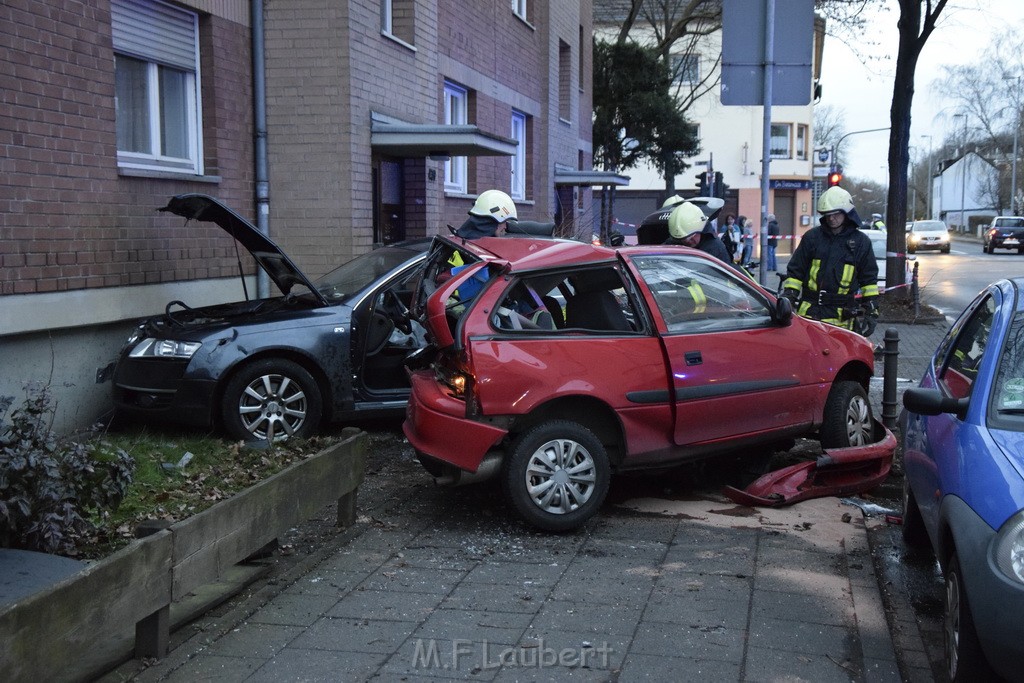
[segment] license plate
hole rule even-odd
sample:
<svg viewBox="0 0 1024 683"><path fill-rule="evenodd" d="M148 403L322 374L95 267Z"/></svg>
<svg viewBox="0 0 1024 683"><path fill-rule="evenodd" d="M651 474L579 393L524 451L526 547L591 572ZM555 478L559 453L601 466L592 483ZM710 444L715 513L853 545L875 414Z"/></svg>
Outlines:
<svg viewBox="0 0 1024 683"><path fill-rule="evenodd" d="M1018 240L1014 238L1009 238L1004 240L1003 244L1006 245L1016 245L1018 244Z"/></svg>

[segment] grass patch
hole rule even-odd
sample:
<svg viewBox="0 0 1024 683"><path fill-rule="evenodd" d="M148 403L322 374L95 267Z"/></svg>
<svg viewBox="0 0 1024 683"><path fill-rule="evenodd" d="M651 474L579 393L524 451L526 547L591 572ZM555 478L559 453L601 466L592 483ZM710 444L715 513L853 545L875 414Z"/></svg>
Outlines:
<svg viewBox="0 0 1024 683"><path fill-rule="evenodd" d="M202 511L242 490L252 486L295 463L318 453L338 439L329 437L316 437L305 440L291 440L265 448L258 448L200 433L162 432L139 428L105 435L102 440L114 448L121 448L134 458L136 465L133 481L118 509L93 521L97 529L77 545L78 558L97 559L110 554L131 542L140 523L156 519L173 523Z"/></svg>

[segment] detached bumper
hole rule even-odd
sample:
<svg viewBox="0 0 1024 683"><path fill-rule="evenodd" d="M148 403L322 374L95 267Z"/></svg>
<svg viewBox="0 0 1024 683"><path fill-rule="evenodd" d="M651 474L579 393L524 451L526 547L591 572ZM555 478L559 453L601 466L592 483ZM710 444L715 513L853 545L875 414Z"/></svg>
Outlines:
<svg viewBox="0 0 1024 683"><path fill-rule="evenodd" d="M421 370L411 373L410 380L412 389L403 426L404 433L416 451L469 472L476 472L488 451L507 435L507 430L467 418L465 402L451 397L443 386L436 381L431 370Z"/></svg>

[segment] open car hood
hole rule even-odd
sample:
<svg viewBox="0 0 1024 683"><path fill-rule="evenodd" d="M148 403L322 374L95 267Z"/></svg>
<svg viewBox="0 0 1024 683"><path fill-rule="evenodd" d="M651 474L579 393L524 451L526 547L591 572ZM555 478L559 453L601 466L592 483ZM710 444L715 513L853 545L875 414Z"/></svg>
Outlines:
<svg viewBox="0 0 1024 683"><path fill-rule="evenodd" d="M214 198L204 194L183 194L172 197L166 206L159 209L192 220L213 222L244 246L283 294L289 294L294 285L298 284L303 286L325 306L329 303L313 284L284 253L274 242L264 235L250 222Z"/></svg>

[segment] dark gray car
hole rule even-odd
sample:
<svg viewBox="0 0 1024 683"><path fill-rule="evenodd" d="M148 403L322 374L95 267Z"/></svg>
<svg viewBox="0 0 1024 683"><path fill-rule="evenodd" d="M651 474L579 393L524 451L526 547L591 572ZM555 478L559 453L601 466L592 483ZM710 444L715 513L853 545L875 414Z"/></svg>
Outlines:
<svg viewBox="0 0 1024 683"><path fill-rule="evenodd" d="M408 354L424 345L423 335L406 319L406 306L418 280L429 239L397 243L364 254L311 282L272 241L249 222L211 196L192 194L175 196L163 209L188 219L213 222L244 246L280 291L280 295L196 308L176 300L167 305L164 314L142 322L124 345L113 372L113 396L117 412L138 418L223 428L232 438L261 441L313 435L322 422L403 412L410 392L403 363Z"/></svg>

